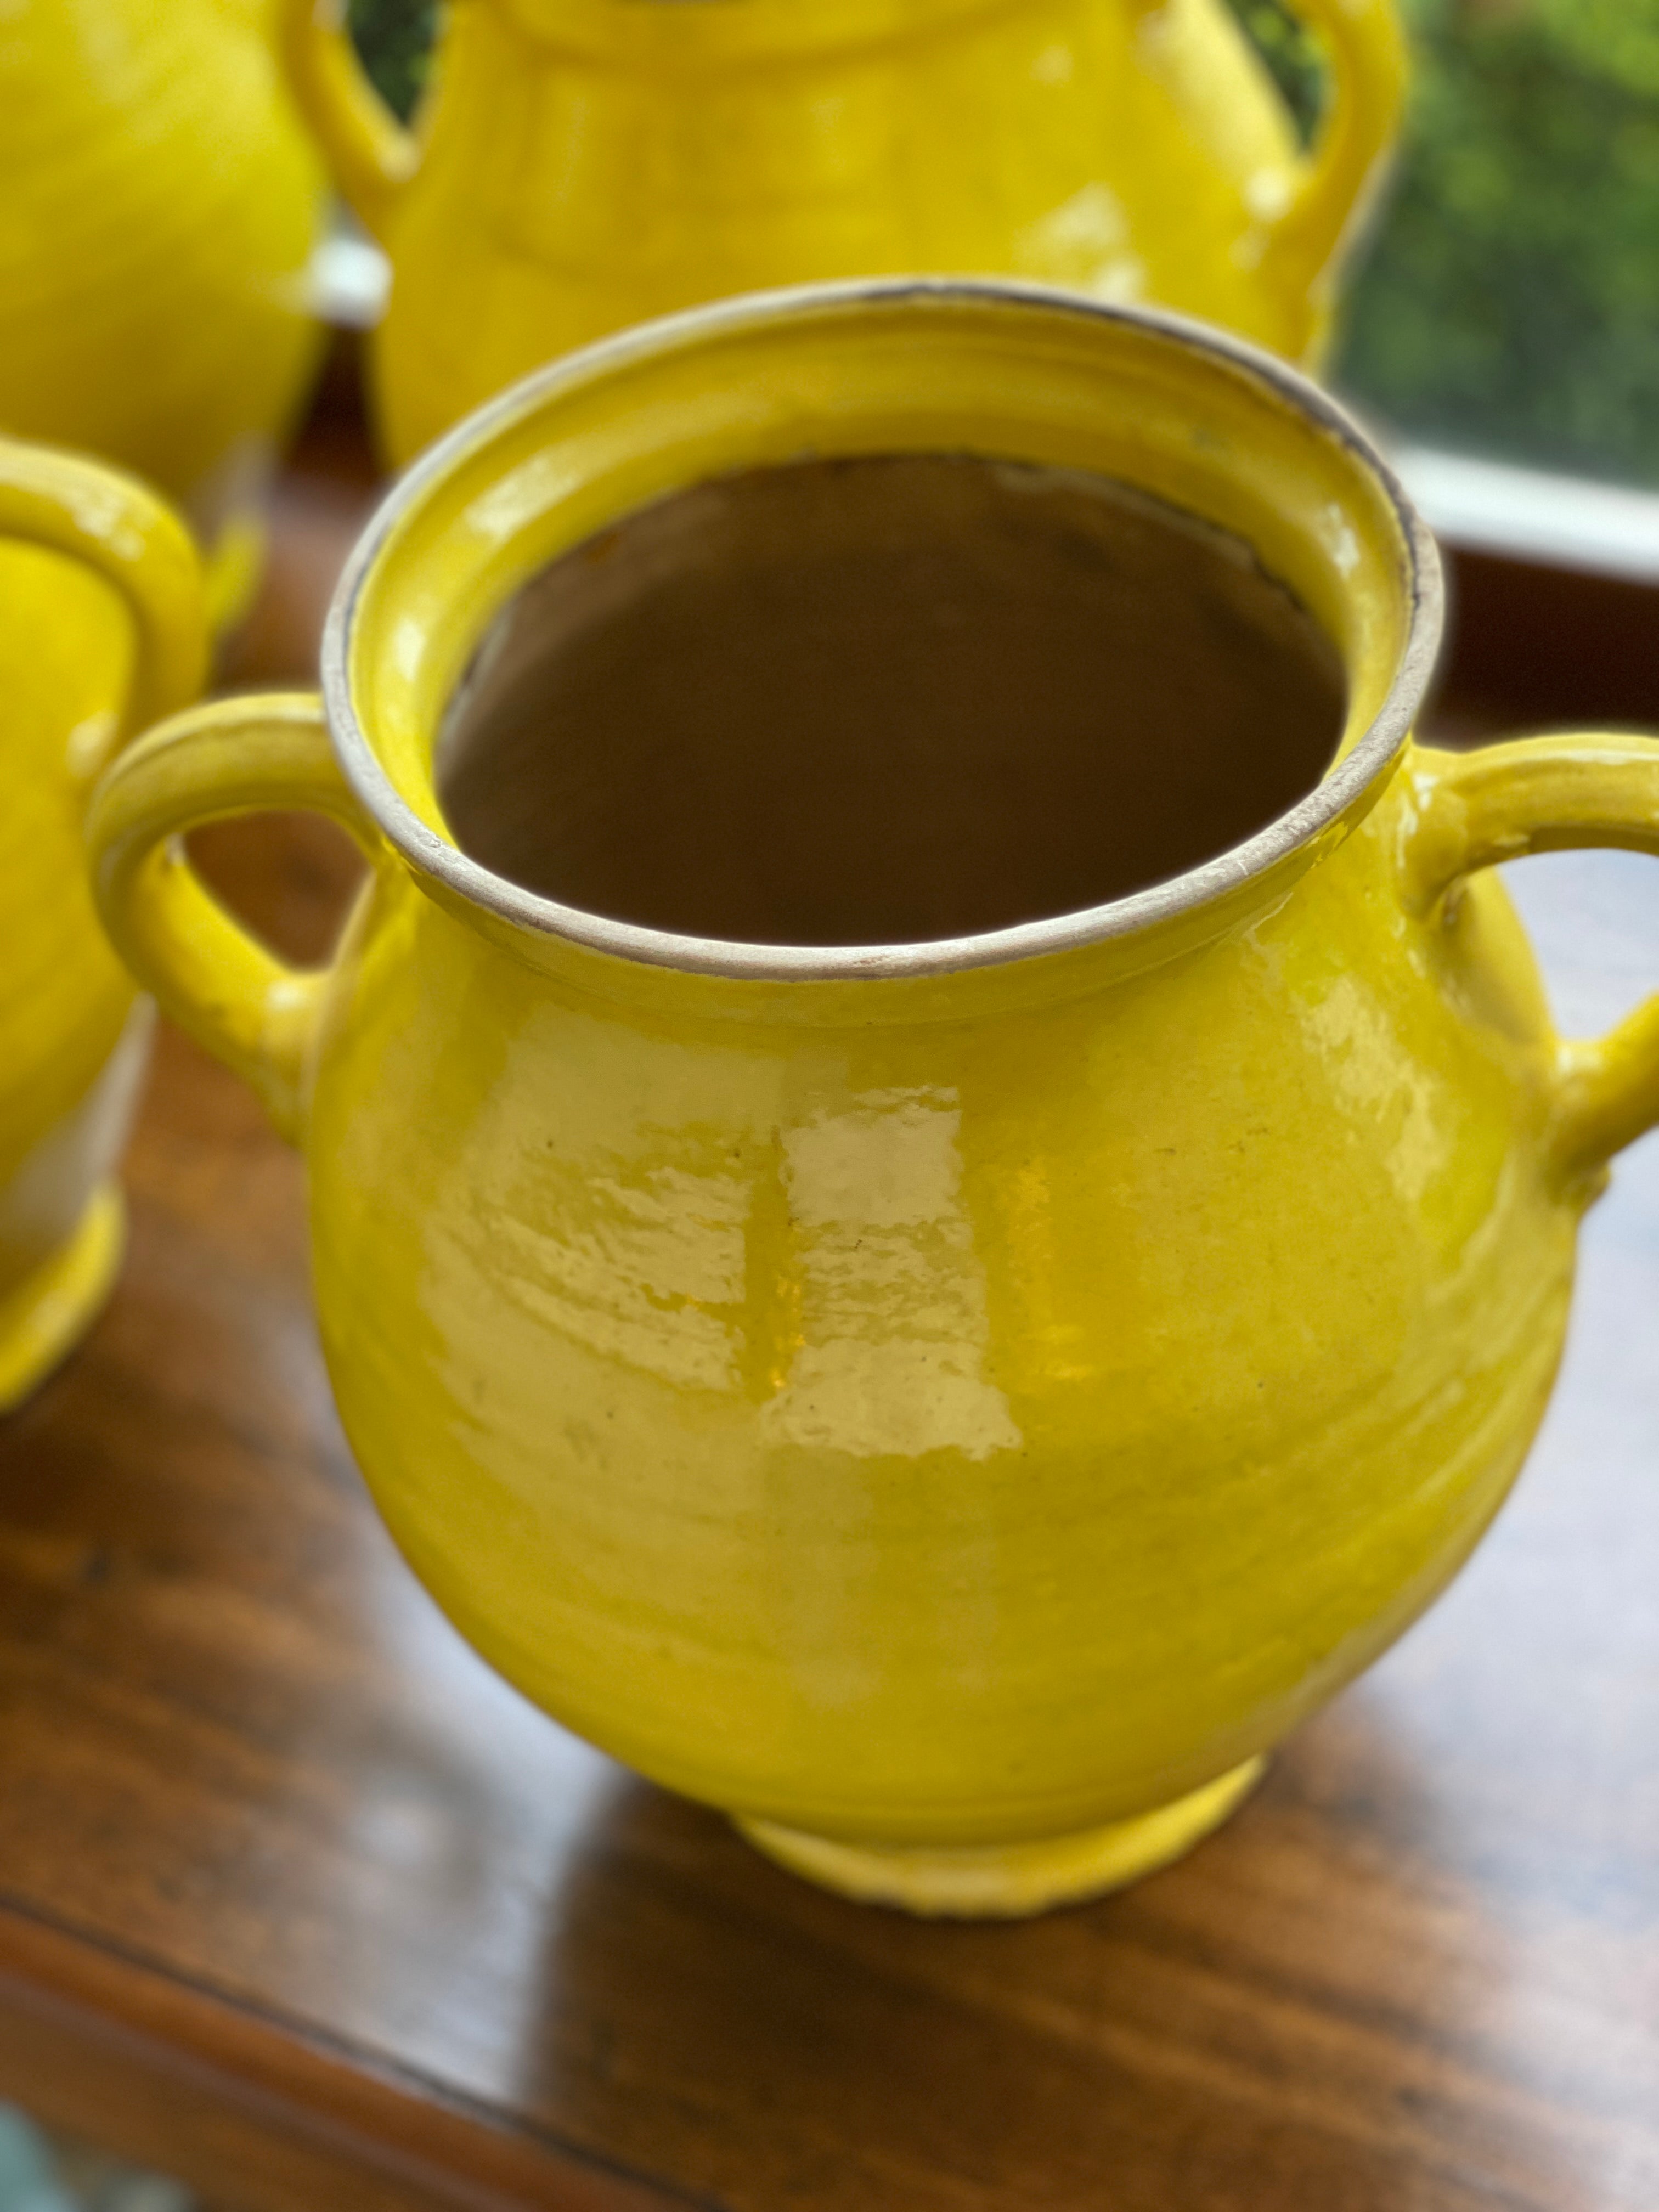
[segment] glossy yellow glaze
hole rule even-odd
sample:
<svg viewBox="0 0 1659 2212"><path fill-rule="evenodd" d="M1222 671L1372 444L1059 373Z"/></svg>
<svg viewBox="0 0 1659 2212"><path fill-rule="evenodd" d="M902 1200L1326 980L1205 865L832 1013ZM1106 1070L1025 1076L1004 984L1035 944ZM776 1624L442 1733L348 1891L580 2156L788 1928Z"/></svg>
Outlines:
<svg viewBox="0 0 1659 2212"><path fill-rule="evenodd" d="M16 1403L69 1347L107 1291L120 1251L120 1202L110 1180L142 1066L146 1020L93 911L80 847L84 797L121 735L193 697L204 673L205 636L200 568L184 526L136 483L82 459L0 439L0 750L7 796L0 830L0 1412Z"/></svg>
<svg viewBox="0 0 1659 2212"><path fill-rule="evenodd" d="M1487 862L1554 843L1659 844L1659 743L1632 737L1540 738L1469 759L1409 749L1401 720L1427 647L1413 611L1411 528L1370 460L1309 386L1189 328L989 288L851 289L709 312L616 342L510 394L404 482L349 576L325 659L335 735L313 697L227 702L177 720L118 763L96 799L90 831L106 919L143 980L261 1091L307 1152L319 1319L343 1422L381 1509L413 1566L465 1634L530 1698L647 1775L736 1813L767 1850L850 1892L936 1911L1026 1911L1158 1865L1225 1814L1264 1752L1397 1637L1460 1566L1513 1481L1548 1396L1566 1319L1577 1224L1611 1151L1659 1116L1659 1006L1595 1046L1555 1038L1524 936ZM1319 616L1349 668L1351 722L1312 830L1276 830L1202 878L1031 938L848 956L632 933L513 893L447 844L431 772L441 711L493 612L552 555L672 487L805 452L969 451L1105 471L1243 533ZM318 806L349 825L374 865L332 969L297 978L215 910L168 840L216 812Z"/></svg>
<svg viewBox="0 0 1659 2212"><path fill-rule="evenodd" d="M1302 155L1277 94L1221 0L474 0L447 9L436 84L416 144L377 106L340 31L341 0L283 0L292 79L348 197L388 246L395 270L390 311L374 341L374 371L384 442L398 463L512 380L594 337L701 301L801 281L887 271L1000 271L1077 286L1107 301L1155 301L1218 321L1296 359L1315 352L1327 327L1343 252L1394 137L1404 59L1393 0L1298 0L1298 12L1325 40L1334 71L1331 118L1311 158Z"/></svg>
<svg viewBox="0 0 1659 2212"><path fill-rule="evenodd" d="M95 452L149 479L185 509L215 553L213 587L221 619L233 616L258 573L260 492L276 441L301 398L318 339L307 307L307 269L323 205L321 168L283 90L271 44L272 0L31 0L0 16L0 431Z"/></svg>

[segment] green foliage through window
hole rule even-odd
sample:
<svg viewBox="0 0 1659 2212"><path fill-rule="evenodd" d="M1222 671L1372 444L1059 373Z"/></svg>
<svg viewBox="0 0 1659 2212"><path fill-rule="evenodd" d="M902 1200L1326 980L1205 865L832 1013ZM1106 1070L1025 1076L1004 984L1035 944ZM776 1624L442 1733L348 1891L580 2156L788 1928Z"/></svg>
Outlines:
<svg viewBox="0 0 1659 2212"><path fill-rule="evenodd" d="M1335 378L1368 409L1413 436L1586 473L1659 482L1659 0L1407 0L1418 59L1407 154L1387 218L1350 301Z"/></svg>
<svg viewBox="0 0 1659 2212"><path fill-rule="evenodd" d="M1319 45L1287 0L1229 0L1230 5L1261 53L1288 105L1304 143L1313 136L1322 109L1326 80Z"/></svg>
<svg viewBox="0 0 1659 2212"><path fill-rule="evenodd" d="M349 23L378 89L400 118L407 119L413 112L423 84L435 27L439 0L349 0Z"/></svg>

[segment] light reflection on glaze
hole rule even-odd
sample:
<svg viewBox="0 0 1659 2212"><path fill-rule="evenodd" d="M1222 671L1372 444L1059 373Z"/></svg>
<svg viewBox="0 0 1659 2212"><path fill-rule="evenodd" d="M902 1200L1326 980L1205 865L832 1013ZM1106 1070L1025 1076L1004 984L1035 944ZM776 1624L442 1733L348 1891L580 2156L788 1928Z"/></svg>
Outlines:
<svg viewBox="0 0 1659 2212"><path fill-rule="evenodd" d="M743 1299L747 1192L741 1177L727 1173L693 1174L683 1167L659 1165L628 1174L619 1161L610 1170L597 1165L546 1171L542 1188L561 1227L551 1234L503 1215L498 1224L502 1262L520 1300L540 1322L595 1352L673 1383L713 1391L735 1388L740 1375L735 1326ZM556 1191L562 1177L580 1185L580 1206L560 1204Z"/></svg>
<svg viewBox="0 0 1659 2212"><path fill-rule="evenodd" d="M866 1095L852 1110L825 1114L785 1135L786 1184L801 1283L801 1340L780 1390L761 1413L761 1438L873 1457L953 1449L977 1461L1022 1443L1004 1396L983 1372L989 1337L984 1275L962 1200L958 1108L950 1090Z"/></svg>
<svg viewBox="0 0 1659 2212"><path fill-rule="evenodd" d="M1322 998L1305 1010L1304 1017L1313 1048L1328 1060L1340 1097L1351 1111L1364 1143L1377 1149L1403 1200L1413 1208L1421 1203L1435 1179L1452 1163L1453 1148L1443 1091L1431 1071L1404 1054L1386 1008L1364 978L1351 974L1339 977Z"/></svg>

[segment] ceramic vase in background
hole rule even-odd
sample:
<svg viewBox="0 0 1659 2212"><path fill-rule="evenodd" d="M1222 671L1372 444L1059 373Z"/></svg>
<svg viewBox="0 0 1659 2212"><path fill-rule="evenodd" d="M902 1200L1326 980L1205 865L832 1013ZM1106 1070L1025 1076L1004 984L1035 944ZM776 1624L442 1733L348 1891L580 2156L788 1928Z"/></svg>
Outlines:
<svg viewBox="0 0 1659 2212"><path fill-rule="evenodd" d="M81 834L83 804L100 769L131 732L196 696L204 675L208 636L199 560L184 522L135 480L80 457L0 438L0 754L6 802L0 817L0 1412L14 1407L61 1358L97 1312L118 1267L125 1218L114 1171L143 1069L149 1018L98 923L85 874Z"/></svg>
<svg viewBox="0 0 1659 2212"><path fill-rule="evenodd" d="M319 1325L344 1427L388 1526L436 1601L492 1663L560 1721L665 1785L730 1811L763 1849L833 1887L927 1911L1019 1913L1134 1878L1187 1848L1237 1804L1273 1746L1389 1645L1455 1574L1510 1489L1545 1408L1564 1336L1578 1223L1613 1153L1659 1116L1659 1000L1594 1045L1557 1039L1525 938L1490 863L1544 846L1659 843L1659 741L1544 737L1459 757L1412 742L1441 622L1434 548L1362 435L1291 368L1215 333L1057 293L945 282L821 288L708 308L610 341L531 380L465 424L404 478L363 537L335 601L317 696L235 700L185 714L122 757L97 795L89 830L106 921L143 983L258 1090L307 1157ZM527 889L456 845L438 777L469 688L512 658L499 622L566 553L602 599L627 588L629 532L672 497L802 466L899 455L967 458L1097 486L1232 549L1226 575L1278 577L1338 657L1334 761L1238 845L1099 903L930 940L739 939ZM318 809L349 828L373 870L331 970L301 977L252 942L167 855L192 823L255 806ZM871 903L1002 833L970 762L907 746L905 714L864 772L903 834ZM858 905L868 855L789 800L804 776L832 794L861 757L850 726L777 785L773 834L743 852ZM696 793L726 745L769 775L770 732L717 715L692 743L670 659L641 792ZM617 737L540 720L540 762L591 825L628 763ZM1106 745L1095 835L1170 772L1085 715L1083 746ZM659 850L685 904L707 898L712 817L688 794ZM1040 883L1057 815L1020 831ZM520 777L495 794L510 817L533 809ZM812 549L807 520L779 538L789 559Z"/></svg>
<svg viewBox="0 0 1659 2212"><path fill-rule="evenodd" d="M263 489L317 359L320 335L310 309L308 266L325 210L324 177L282 82L272 43L273 0L31 0L0 13L0 432L93 452L151 481L186 514L207 550L216 625L232 623L250 598L261 563Z"/></svg>
<svg viewBox="0 0 1659 2212"><path fill-rule="evenodd" d="M397 465L514 379L604 333L703 300L803 281L878 272L1000 271L1073 285L1110 301L1155 301L1214 320L1297 360L1318 354L1345 257L1395 137L1405 61L1393 0L1298 0L1297 11L1326 43L1332 67L1330 111L1310 155L1300 152L1289 112L1223 0L474 0L444 10L434 88L414 136L398 128L358 70L337 0L282 0L291 80L347 198L391 255L390 308L372 343L374 395L384 447Z"/></svg>

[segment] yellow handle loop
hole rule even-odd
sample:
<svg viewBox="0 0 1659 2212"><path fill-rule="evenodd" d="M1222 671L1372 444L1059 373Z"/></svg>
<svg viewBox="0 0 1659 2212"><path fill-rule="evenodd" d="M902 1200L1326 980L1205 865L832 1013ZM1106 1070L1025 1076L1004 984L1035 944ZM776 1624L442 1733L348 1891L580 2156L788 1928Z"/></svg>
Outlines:
<svg viewBox="0 0 1659 2212"><path fill-rule="evenodd" d="M250 812L293 810L319 812L343 827L373 864L385 860L387 848L346 784L332 753L319 696L294 694L235 698L205 704L166 722L121 756L100 784L88 811L87 840L95 895L107 933L140 982L185 1029L251 1084L281 1133L297 1142L302 1130L312 1044L329 981L329 970L301 970L280 961L230 918L197 878L182 847L183 832L209 821Z"/></svg>
<svg viewBox="0 0 1659 2212"><path fill-rule="evenodd" d="M346 0L282 0L277 21L280 50L293 96L324 151L341 193L369 231L384 244L393 224L397 206L420 166L420 148L415 135L398 122L364 72L346 25Z"/></svg>
<svg viewBox="0 0 1659 2212"><path fill-rule="evenodd" d="M1621 848L1659 855L1659 738L1594 733L1537 736L1460 755L1419 747L1412 757L1417 821L1407 860L1408 899L1418 911L1429 911L1459 879L1496 863L1542 852L1588 848ZM1592 1176L1617 1152L1659 1123L1659 993L1603 1038L1562 1042L1559 1064L1558 1161L1567 1176Z"/></svg>
<svg viewBox="0 0 1659 2212"><path fill-rule="evenodd" d="M125 738L197 697L206 678L209 650L206 594L200 558L186 527L164 502L136 480L100 463L56 448L0 438L0 535L78 559L111 585L126 604L136 629L135 663L124 712L103 757ZM79 765L89 777L104 764L101 759Z"/></svg>
<svg viewBox="0 0 1659 2212"><path fill-rule="evenodd" d="M1291 0L1296 12L1322 43L1329 58L1333 82L1328 112L1299 188L1276 228L1273 252L1295 283L1306 287L1322 306L1334 279L1341 248L1365 216L1385 173L1385 160L1398 135L1408 76L1408 54L1395 0Z"/></svg>

